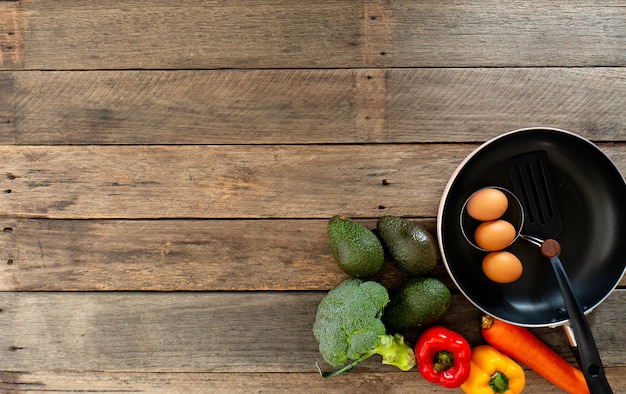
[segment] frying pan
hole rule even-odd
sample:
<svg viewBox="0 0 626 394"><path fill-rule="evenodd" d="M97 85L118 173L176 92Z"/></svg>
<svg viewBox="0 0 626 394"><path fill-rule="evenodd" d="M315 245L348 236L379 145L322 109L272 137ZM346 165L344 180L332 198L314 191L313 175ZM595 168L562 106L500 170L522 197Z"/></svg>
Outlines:
<svg viewBox="0 0 626 394"><path fill-rule="evenodd" d="M623 240L626 233L626 184L622 175L609 158L589 140L564 130L549 128L529 128L509 132L484 143L470 154L458 167L447 184L439 207L437 230L443 262L453 281L468 300L485 313L513 324L529 327L553 327L566 325L569 321L562 294L549 261L538 252L537 248L520 238L506 248L521 259L524 269L523 274L517 281L507 284L499 284L488 279L482 272L481 263L485 253L472 246L464 236L461 227L461 215L465 201L476 191L486 186L498 186L511 190L512 186L505 163L510 158L533 151L545 151L549 159L556 200L561 215L562 229L558 237L562 248L560 258L584 313L588 314L606 298L618 284L624 274L626 265L626 244Z"/></svg>

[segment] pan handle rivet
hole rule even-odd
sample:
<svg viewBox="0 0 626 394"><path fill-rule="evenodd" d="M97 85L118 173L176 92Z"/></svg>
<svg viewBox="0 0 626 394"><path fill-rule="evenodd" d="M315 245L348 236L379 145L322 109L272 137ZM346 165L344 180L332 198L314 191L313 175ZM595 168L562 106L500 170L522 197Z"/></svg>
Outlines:
<svg viewBox="0 0 626 394"><path fill-rule="evenodd" d="M551 258L556 257L560 254L561 250L561 246L560 246L559 242L553 239L546 239L541 245L540 249L543 256L547 258Z"/></svg>

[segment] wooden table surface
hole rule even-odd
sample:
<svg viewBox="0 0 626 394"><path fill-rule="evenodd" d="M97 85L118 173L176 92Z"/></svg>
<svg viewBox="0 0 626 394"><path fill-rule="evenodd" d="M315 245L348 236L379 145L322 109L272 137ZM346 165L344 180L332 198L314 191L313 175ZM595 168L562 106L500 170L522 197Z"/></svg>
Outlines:
<svg viewBox="0 0 626 394"><path fill-rule="evenodd" d="M535 125L567 129L594 141L626 174L626 8L623 1L395 1L315 0L199 1L139 1L0 1L0 308L0 392L293 393L455 393L427 383L414 371L403 373L372 358L347 375L323 381L314 364L321 360L311 329L319 300L345 278L332 259L326 234L327 219L336 214L347 215L371 228L381 215L399 215L421 223L434 232L438 205L446 183L463 158L483 142L510 130ZM588 318L615 392L626 392L626 279ZM479 328L480 312L463 298L440 265L437 274L453 291L453 304L443 323L465 335L474 346L482 343ZM545 328L532 331L572 363L563 330ZM559 393L557 389L532 371L527 371L527 393ZM393 291L406 279L388 263L378 279Z"/></svg>

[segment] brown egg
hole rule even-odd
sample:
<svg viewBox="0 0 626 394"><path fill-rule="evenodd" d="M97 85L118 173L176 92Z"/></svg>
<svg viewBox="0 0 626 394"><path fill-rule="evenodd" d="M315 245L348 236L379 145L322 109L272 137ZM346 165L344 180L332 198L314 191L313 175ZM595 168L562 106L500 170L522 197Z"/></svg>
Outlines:
<svg viewBox="0 0 626 394"><path fill-rule="evenodd" d="M498 219L481 223L475 230L474 236L476 244L481 248L488 251L496 251L504 249L508 246L515 240L517 233L513 225L505 220Z"/></svg>
<svg viewBox="0 0 626 394"><path fill-rule="evenodd" d="M468 214L474 219L482 221L489 221L498 219L505 213L508 207L508 200L506 195L502 191L495 188L486 188L478 191L471 196L467 203L466 208Z"/></svg>
<svg viewBox="0 0 626 394"><path fill-rule="evenodd" d="M482 262L482 269L486 276L492 281L500 283L510 283L518 279L522 275L523 269L521 261L512 253L505 251L489 252L484 258Z"/></svg>

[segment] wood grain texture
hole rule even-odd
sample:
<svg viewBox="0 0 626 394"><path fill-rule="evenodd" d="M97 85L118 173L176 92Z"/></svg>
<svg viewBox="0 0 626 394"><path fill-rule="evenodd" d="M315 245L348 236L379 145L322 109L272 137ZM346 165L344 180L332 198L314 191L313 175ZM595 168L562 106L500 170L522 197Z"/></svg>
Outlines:
<svg viewBox="0 0 626 394"><path fill-rule="evenodd" d="M8 372L35 371L79 372L83 371L263 373L315 373L317 360L325 370L329 368L321 358L311 330L318 304L325 292L110 293L9 292L0 294L0 330L0 370ZM626 325L626 315L611 313L626 302L626 291L618 290L609 296L588 318L604 364L608 367L623 366L626 340L626 332L618 328ZM453 296L452 306L441 323L463 333L473 346L484 343L480 331L480 312L459 294ZM539 337L569 361L575 362L562 329L532 329ZM379 359L371 359L355 370L362 372L394 372L394 367L381 365ZM413 343L418 334L417 330L406 330L402 333Z"/></svg>
<svg viewBox="0 0 626 394"><path fill-rule="evenodd" d="M456 166L476 145L356 145L348 149L341 145L251 146L54 146L0 146L0 164L6 172L0 179L3 194L1 215L58 218L268 218L329 218L338 213L358 217L378 217L383 213L417 217L436 216L438 203L448 178Z"/></svg>
<svg viewBox="0 0 626 394"><path fill-rule="evenodd" d="M84 72L0 72L0 144L237 144L243 142L250 144L481 142L511 130L535 125L565 128L595 141L626 141L626 70L621 68L590 68L456 69L437 68L429 69L170 71Z"/></svg>
<svg viewBox="0 0 626 394"><path fill-rule="evenodd" d="M0 272L0 291L242 291L329 290L348 277L337 267L331 254L326 231L327 219L261 220L65 220L2 219L0 223L0 263L5 265ZM394 290L409 279L387 260L382 271L374 279ZM435 273L451 288L455 288L441 263ZM434 219L414 220L433 234L436 232ZM356 220L370 229L375 229L376 219ZM626 277L619 284L626 287Z"/></svg>
<svg viewBox="0 0 626 394"><path fill-rule="evenodd" d="M429 393L440 394L461 393L460 389L453 390L429 383L417 375L416 371L406 372L375 372L361 373L354 371L334 380L324 380L316 373L265 374L261 373L148 373L116 372L34 372L12 372L0 373L0 389L27 394L68 392L112 393L189 394L201 394L210 393L223 394L278 393L290 394L297 392L328 394L355 394L359 393L376 394ZM565 393L532 371L526 370L526 394L560 394ZM606 369L607 377L616 393L620 393L626 391L626 367L613 367Z"/></svg>
<svg viewBox="0 0 626 394"><path fill-rule="evenodd" d="M485 1L453 2L443 6L438 2L405 2L399 7L394 7L394 46L391 58L399 65L417 65L420 60L430 65L447 64L464 67L473 66L549 66L623 65L624 57L615 55L623 47L626 15L622 4L618 2L584 1L563 2L559 1L543 1L538 3Z"/></svg>
<svg viewBox="0 0 626 394"><path fill-rule="evenodd" d="M342 145L248 146L0 146L0 164L5 172L0 179L0 188L3 192L0 215L14 217L39 217L61 219L144 218L329 218L337 213L353 217L378 217L384 214L415 217L435 217L445 185L457 166L478 145L474 144L438 144L400 145L386 144L382 145L354 145L349 149ZM622 144L599 144L622 173L626 173L626 155Z"/></svg>
<svg viewBox="0 0 626 394"><path fill-rule="evenodd" d="M363 2L341 1L302 2L290 0L237 3L218 1L185 1L179 2L153 1L148 8L143 1L132 1L103 3L87 1L25 2L21 5L21 18L25 19L30 27L25 33L24 69L156 69L321 67L341 67L361 60Z"/></svg>
<svg viewBox="0 0 626 394"><path fill-rule="evenodd" d="M16 32L23 37L24 44L12 57L20 61L8 61L0 65L4 69L172 69L261 68L430 67L573 66L624 66L626 55L623 50L626 12L619 1L541 1L530 4L523 2L475 1L443 4L437 1L325 1L303 2L295 0L265 1L242 4L218 1L189 0L175 3L154 1L147 8L142 1L108 2L66 1L30 1L8 6L17 12L10 19L18 21Z"/></svg>

